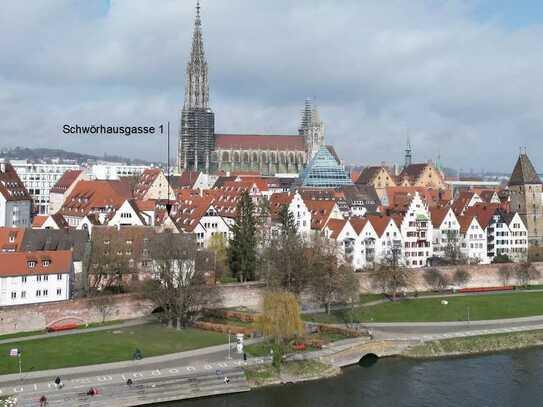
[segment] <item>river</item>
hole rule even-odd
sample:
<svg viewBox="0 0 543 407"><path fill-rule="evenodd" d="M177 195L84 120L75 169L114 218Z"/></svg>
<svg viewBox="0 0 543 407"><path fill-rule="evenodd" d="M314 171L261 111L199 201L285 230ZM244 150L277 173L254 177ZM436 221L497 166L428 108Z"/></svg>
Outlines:
<svg viewBox="0 0 543 407"><path fill-rule="evenodd" d="M519 351L463 358L426 361L420 361L398 358L380 359L376 365L369 368L351 367L344 370L342 375L332 379L302 384L269 387L237 395L166 404L170 407L327 407L350 406L387 407L424 407L428 406L451 407L535 407L543 405L543 348Z"/></svg>

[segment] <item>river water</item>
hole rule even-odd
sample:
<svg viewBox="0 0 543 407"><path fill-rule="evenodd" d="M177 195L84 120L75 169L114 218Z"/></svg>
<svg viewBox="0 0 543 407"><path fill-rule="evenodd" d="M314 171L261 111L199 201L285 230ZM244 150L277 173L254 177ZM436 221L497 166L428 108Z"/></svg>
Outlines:
<svg viewBox="0 0 543 407"><path fill-rule="evenodd" d="M167 404L168 407L330 407L343 406L394 407L423 407L428 406L451 407L534 407L543 406L543 348L463 358L427 361L418 361L399 358L380 359L377 364L369 368L351 367L344 370L342 375L335 378L302 384L271 387L236 395Z"/></svg>

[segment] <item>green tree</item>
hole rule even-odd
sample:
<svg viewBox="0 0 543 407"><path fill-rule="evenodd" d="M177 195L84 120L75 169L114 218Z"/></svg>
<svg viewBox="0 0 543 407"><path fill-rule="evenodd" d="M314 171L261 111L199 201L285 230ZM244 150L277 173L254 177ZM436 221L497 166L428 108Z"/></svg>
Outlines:
<svg viewBox="0 0 543 407"><path fill-rule="evenodd" d="M296 234L297 232L296 221L292 212L290 212L287 205L282 205L279 210L278 215L279 222L281 226L281 232L286 235Z"/></svg>
<svg viewBox="0 0 543 407"><path fill-rule="evenodd" d="M256 260L256 222L254 213L255 209L253 202L248 192L244 191L241 195L237 208L236 221L232 229L233 235L227 251L229 268L233 276L241 282L250 281L255 279Z"/></svg>

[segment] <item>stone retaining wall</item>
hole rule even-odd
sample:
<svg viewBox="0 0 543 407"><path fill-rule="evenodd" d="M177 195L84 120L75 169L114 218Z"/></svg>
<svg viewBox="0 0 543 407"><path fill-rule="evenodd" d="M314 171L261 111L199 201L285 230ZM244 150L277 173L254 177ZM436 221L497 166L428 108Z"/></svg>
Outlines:
<svg viewBox="0 0 543 407"><path fill-rule="evenodd" d="M499 287L505 284L499 273L501 267L509 268L511 271L511 277L506 285L518 285L513 268L521 265L515 264L491 264L489 265L451 266L432 267L440 271L451 279L457 269L462 268L469 272L471 276L471 278L465 288L478 287ZM360 283L360 291L363 293L380 293L382 290L372 277L372 273L356 273ZM426 268L413 269L413 280L407 290L410 291L428 291L434 289L426 283L423 276ZM528 283L532 285L539 284L543 284L543 263L532 263L533 267L540 271L541 277L535 280L532 280Z"/></svg>

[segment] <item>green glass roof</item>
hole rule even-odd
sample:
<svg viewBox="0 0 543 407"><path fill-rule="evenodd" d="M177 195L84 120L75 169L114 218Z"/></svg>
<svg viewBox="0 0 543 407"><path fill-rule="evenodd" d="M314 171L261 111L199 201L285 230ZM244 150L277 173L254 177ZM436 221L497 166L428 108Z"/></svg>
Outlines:
<svg viewBox="0 0 543 407"><path fill-rule="evenodd" d="M319 150L308 164L302 173L300 179L302 186L307 187L331 188L349 185L353 185L351 178L346 173L343 167L337 161L325 146L321 146Z"/></svg>

